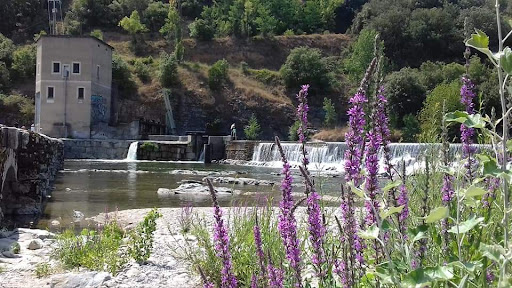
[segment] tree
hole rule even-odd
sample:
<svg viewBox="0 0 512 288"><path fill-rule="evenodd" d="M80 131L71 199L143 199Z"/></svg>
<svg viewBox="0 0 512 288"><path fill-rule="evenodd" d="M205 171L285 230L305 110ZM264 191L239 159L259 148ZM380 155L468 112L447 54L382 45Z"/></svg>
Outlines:
<svg viewBox="0 0 512 288"><path fill-rule="evenodd" d="M3 92L7 92L7 89L10 85L10 74L5 63L0 61L0 93Z"/></svg>
<svg viewBox="0 0 512 288"><path fill-rule="evenodd" d="M257 140L261 133L261 128L256 117L254 112L249 120L248 125L244 127L244 133L247 139L250 140Z"/></svg>
<svg viewBox="0 0 512 288"><path fill-rule="evenodd" d="M332 102L330 98L324 97L323 104L323 109L325 113L324 120L324 125L331 128L335 126L337 121L337 114L335 110L334 104Z"/></svg>
<svg viewBox="0 0 512 288"><path fill-rule="evenodd" d="M122 97L128 98L136 94L137 89L136 85L131 76L131 73L127 64L118 54L114 53L112 59L112 80L114 84L118 86L119 95L124 96Z"/></svg>
<svg viewBox="0 0 512 288"><path fill-rule="evenodd" d="M125 16L118 24L132 36L131 49L136 54L142 54L145 47L145 43L143 38L138 36L139 34L148 31L145 25L141 23L139 14L136 10L131 13L129 18Z"/></svg>
<svg viewBox="0 0 512 288"><path fill-rule="evenodd" d="M30 79L35 77L36 61L36 47L32 45L28 45L19 48L13 52L13 56L12 71L14 76L16 80Z"/></svg>
<svg viewBox="0 0 512 288"><path fill-rule="evenodd" d="M390 118L392 125L398 128L403 127L403 123L402 119L405 115L410 114L416 115L422 107L422 104L425 98L426 90L424 86L420 82L417 72L413 69L408 68L404 68L399 71L394 72L387 77L386 93L388 97L389 111Z"/></svg>
<svg viewBox="0 0 512 288"><path fill-rule="evenodd" d="M285 82L286 86L290 88L296 88L304 84L310 84L312 89L323 90L329 90L331 81L329 72L322 58L320 50L304 47L300 47L292 50L280 70L280 73Z"/></svg>
<svg viewBox="0 0 512 288"><path fill-rule="evenodd" d="M375 43L375 38L377 35L377 31L370 29L363 29L359 35L357 39L352 45L352 54L347 58L343 62L344 69L347 71L349 78L352 82L356 83L362 79L367 68L370 63L374 57ZM383 50L383 42L379 40L379 49Z"/></svg>
<svg viewBox="0 0 512 288"><path fill-rule="evenodd" d="M12 40L6 37L2 34L0 34L0 61L6 63L6 64L10 64L12 60L12 55L15 49L15 46Z"/></svg>
<svg viewBox="0 0 512 288"><path fill-rule="evenodd" d="M103 32L101 30L97 29L96 29L92 31L91 30L90 36L94 37L100 40L103 40Z"/></svg>
<svg viewBox="0 0 512 288"><path fill-rule="evenodd" d="M185 49L183 44L182 41L178 41L175 46L175 52L176 58L179 64L180 63L183 61L184 57Z"/></svg>
<svg viewBox="0 0 512 288"><path fill-rule="evenodd" d="M0 122L4 123L8 125L15 125L13 124L24 125L29 127L33 120L35 110L33 100L18 94L8 95L4 95L0 94L0 111L3 111L0 115Z"/></svg>
<svg viewBox="0 0 512 288"><path fill-rule="evenodd" d="M126 30L130 35L134 35L148 31L145 25L141 23L140 17L138 12L136 10L131 13L130 17L126 17L126 16L119 22L119 26Z"/></svg>
<svg viewBox="0 0 512 288"><path fill-rule="evenodd" d="M210 89L215 90L217 90L221 88L223 83L227 81L229 78L228 73L229 65L225 58L214 63L210 68L208 72L208 82Z"/></svg>
<svg viewBox="0 0 512 288"><path fill-rule="evenodd" d="M155 32L160 30L165 23L169 8L169 4L165 4L159 1L155 2L151 2L143 13L144 21L149 28L150 31Z"/></svg>
<svg viewBox="0 0 512 288"><path fill-rule="evenodd" d="M190 35L190 36L199 40L207 41L212 40L215 34L215 29L213 25L209 22L203 19L197 19L189 25Z"/></svg>
<svg viewBox="0 0 512 288"><path fill-rule="evenodd" d="M159 77L161 85L166 88L173 86L179 82L178 73L178 66L176 56L173 54L168 54L163 52L160 57L160 72Z"/></svg>
<svg viewBox="0 0 512 288"><path fill-rule="evenodd" d="M160 32L162 35L170 39L175 38L173 39L180 40L181 40L181 23L180 25L181 19L175 2L171 1L169 6L168 8L167 17L165 20L165 24L161 27Z"/></svg>

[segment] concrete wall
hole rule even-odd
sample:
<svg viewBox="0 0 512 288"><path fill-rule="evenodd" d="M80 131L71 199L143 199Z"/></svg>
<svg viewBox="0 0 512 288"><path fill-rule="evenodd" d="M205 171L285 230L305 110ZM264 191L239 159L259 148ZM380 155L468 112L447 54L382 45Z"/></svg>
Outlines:
<svg viewBox="0 0 512 288"><path fill-rule="evenodd" d="M38 40L37 46L36 92L41 94L41 132L52 137L90 138L92 120L100 118L101 122L108 123L110 117L112 69L112 48L105 43L92 37L48 36L43 36ZM48 87L54 87L54 100L48 100ZM84 88L84 101L78 101L78 88ZM53 73L53 62L60 62L60 73ZM73 73L73 63L80 63L80 73ZM64 65L69 65L70 73L68 78L64 78Z"/></svg>
<svg viewBox="0 0 512 288"><path fill-rule="evenodd" d="M83 139L61 139L64 144L64 155L65 159L119 159L117 160L125 159L127 155L128 149L133 140L125 140L107 139L103 140Z"/></svg>
<svg viewBox="0 0 512 288"><path fill-rule="evenodd" d="M192 142L164 141L143 141L139 143L137 154L137 159L140 160L168 161L194 161L198 160L198 155L194 152L194 148Z"/></svg>
<svg viewBox="0 0 512 288"><path fill-rule="evenodd" d="M51 191L52 184L58 171L62 169L64 159L63 154L64 146L62 141L39 134L15 128L2 126L0 124L0 174L1 178L0 189L0 221L3 217L3 214L10 214L25 215L38 214L42 212L42 203L45 198Z"/></svg>
<svg viewBox="0 0 512 288"><path fill-rule="evenodd" d="M226 159L237 160L243 160L248 161L252 160L253 151L255 146L261 142L257 141L238 140L236 141L229 141L226 145Z"/></svg>

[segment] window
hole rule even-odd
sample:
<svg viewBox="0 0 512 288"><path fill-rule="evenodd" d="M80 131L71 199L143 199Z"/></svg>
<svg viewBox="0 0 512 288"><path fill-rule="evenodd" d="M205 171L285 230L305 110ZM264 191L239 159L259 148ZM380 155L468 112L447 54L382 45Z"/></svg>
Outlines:
<svg viewBox="0 0 512 288"><path fill-rule="evenodd" d="M80 74L81 72L81 66L80 62L73 62L72 67L72 73L75 74Z"/></svg>
<svg viewBox="0 0 512 288"><path fill-rule="evenodd" d="M97 65L96 73L97 75L97 80L101 79L100 78L100 65Z"/></svg>
<svg viewBox="0 0 512 288"><path fill-rule="evenodd" d="M54 96L55 88L52 86L48 86L47 89L47 103L54 103L54 98L55 94Z"/></svg>
<svg viewBox="0 0 512 288"><path fill-rule="evenodd" d="M60 74L61 72L61 68L60 70L61 63L59 62L52 62L52 74Z"/></svg>
<svg viewBox="0 0 512 288"><path fill-rule="evenodd" d="M77 95L78 103L82 103L84 102L84 98L85 88L83 87L78 87L77 91Z"/></svg>

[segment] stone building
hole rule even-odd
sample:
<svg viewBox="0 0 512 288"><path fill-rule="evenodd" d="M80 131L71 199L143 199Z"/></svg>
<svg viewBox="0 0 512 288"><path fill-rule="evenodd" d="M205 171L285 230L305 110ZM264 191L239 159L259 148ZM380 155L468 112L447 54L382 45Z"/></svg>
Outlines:
<svg viewBox="0 0 512 288"><path fill-rule="evenodd" d="M91 132L97 127L104 127L108 125L110 118L112 103L112 54L113 48L105 42L94 37L85 36L53 35L40 37L37 42L36 85L36 99L35 130L52 137L69 138L91 138Z"/></svg>

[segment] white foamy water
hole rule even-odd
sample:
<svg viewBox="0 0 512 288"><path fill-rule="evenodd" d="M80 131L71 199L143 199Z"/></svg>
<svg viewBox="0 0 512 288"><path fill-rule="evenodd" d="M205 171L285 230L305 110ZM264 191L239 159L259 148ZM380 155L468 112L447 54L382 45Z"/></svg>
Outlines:
<svg viewBox="0 0 512 288"><path fill-rule="evenodd" d="M424 160L427 155L432 155L429 157L442 157L442 144L407 143L392 143L388 146L392 165L399 169L403 162L407 174L411 174L424 168ZM341 173L344 171L344 154L348 147L345 142L322 142L318 143L308 143L306 146L307 156L310 163L308 167L313 170L324 171L329 171ZM255 146L252 158L253 159L246 164L251 166L282 167L281 155L274 143L260 143ZM302 157L301 144L295 143L281 143L284 153L292 168L297 168L301 165ZM450 154L456 157L461 155L461 144L450 144ZM379 163L381 168L380 172L384 174L384 152L381 148L379 152ZM478 149L482 149L483 145L475 145Z"/></svg>
<svg viewBox="0 0 512 288"><path fill-rule="evenodd" d="M126 160L131 160L129 161L137 160L137 154L138 142L136 141L137 142L132 142L129 147L127 155Z"/></svg>

